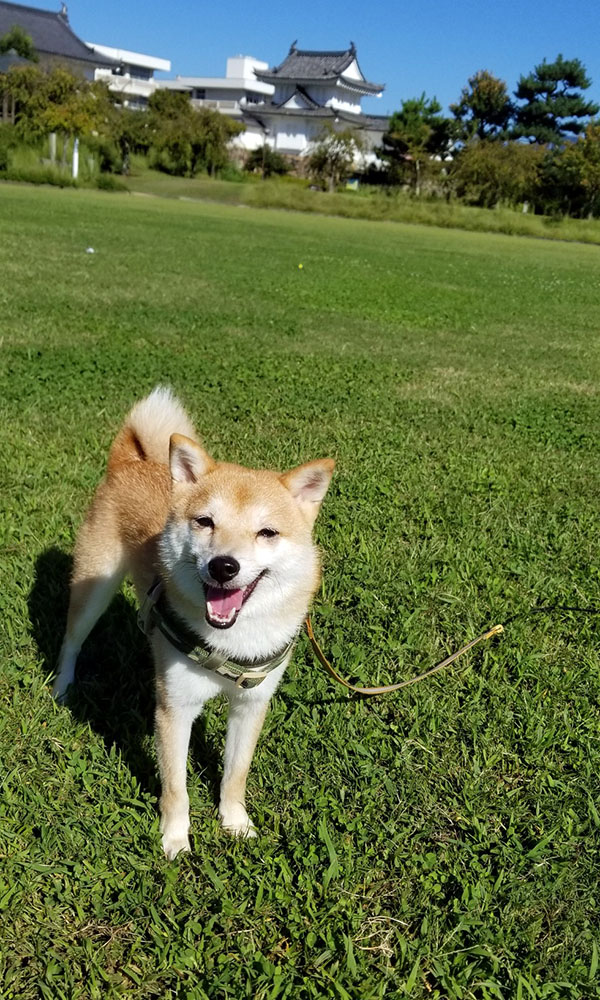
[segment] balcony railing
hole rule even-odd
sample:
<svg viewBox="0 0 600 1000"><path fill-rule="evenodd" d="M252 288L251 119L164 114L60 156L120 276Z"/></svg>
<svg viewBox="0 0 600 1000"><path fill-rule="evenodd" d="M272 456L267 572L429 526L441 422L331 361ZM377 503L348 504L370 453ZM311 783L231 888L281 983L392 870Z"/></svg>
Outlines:
<svg viewBox="0 0 600 1000"><path fill-rule="evenodd" d="M196 98L192 98L191 102L194 106L207 108L220 111L231 111L239 108L239 103L235 100L217 100Z"/></svg>

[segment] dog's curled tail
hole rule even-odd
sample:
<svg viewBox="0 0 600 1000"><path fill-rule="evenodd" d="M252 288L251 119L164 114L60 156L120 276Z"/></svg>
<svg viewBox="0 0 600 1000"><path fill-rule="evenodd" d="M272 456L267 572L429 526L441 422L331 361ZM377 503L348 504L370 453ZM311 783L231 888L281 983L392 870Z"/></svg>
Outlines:
<svg viewBox="0 0 600 1000"><path fill-rule="evenodd" d="M167 386L157 386L149 395L135 404L129 413L110 450L108 464L108 472L124 462L139 461L150 461L165 464L169 463L169 444L171 435L177 433L196 439L195 429L183 407Z"/></svg>

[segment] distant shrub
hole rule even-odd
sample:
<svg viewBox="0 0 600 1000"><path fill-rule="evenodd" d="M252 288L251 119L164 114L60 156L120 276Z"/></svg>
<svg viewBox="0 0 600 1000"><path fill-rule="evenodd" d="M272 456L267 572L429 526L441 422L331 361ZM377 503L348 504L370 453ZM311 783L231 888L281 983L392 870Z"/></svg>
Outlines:
<svg viewBox="0 0 600 1000"><path fill-rule="evenodd" d="M285 175L291 170L291 163L280 153L274 150L266 144L250 152L244 165L244 170L248 172L261 174L264 178L276 175Z"/></svg>
<svg viewBox="0 0 600 1000"><path fill-rule="evenodd" d="M100 190L115 192L129 192L129 189L125 183L117 177L113 176L112 174L102 173L96 179L95 183L97 188Z"/></svg>
<svg viewBox="0 0 600 1000"><path fill-rule="evenodd" d="M85 144L89 152L97 159L98 167L101 173L109 174L114 173L121 173L123 166L123 160L120 152L114 141L102 136L90 136L85 139Z"/></svg>

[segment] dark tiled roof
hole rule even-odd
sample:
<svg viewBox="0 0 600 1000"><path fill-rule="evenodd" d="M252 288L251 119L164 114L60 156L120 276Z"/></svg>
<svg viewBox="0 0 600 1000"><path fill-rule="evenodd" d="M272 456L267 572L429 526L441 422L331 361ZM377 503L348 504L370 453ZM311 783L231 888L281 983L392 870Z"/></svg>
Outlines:
<svg viewBox="0 0 600 1000"><path fill-rule="evenodd" d="M359 89L376 92L384 89L383 85L371 83L365 80L360 81L352 78L344 78L344 72L356 58L356 48L352 42L347 50L328 51L298 50L294 42L287 56L279 66L266 71L255 71L257 77L262 80L272 82L287 80L302 82L332 81L339 78Z"/></svg>
<svg viewBox="0 0 600 1000"><path fill-rule="evenodd" d="M252 105L251 108L247 107L244 110L244 115L248 115L255 118L268 118L284 116L285 117L305 119L308 118L335 118L339 116L331 107L319 107L313 110L305 109L290 109L273 105ZM354 116L358 121L362 116Z"/></svg>
<svg viewBox="0 0 600 1000"><path fill-rule="evenodd" d="M338 51L319 51L297 50L294 43L285 60L270 72L282 79L313 79L327 77L336 77L342 74L355 57L355 50L352 44L348 50Z"/></svg>
<svg viewBox="0 0 600 1000"><path fill-rule="evenodd" d="M265 128L265 122L274 117L282 116L293 119L328 119L345 123L356 129L371 131L386 131L388 120L387 116L372 116L347 112L329 107L318 107L314 110L302 109L288 109L271 104L269 105L254 105L243 109L243 118L255 120L261 127Z"/></svg>
<svg viewBox="0 0 600 1000"><path fill-rule="evenodd" d="M95 54L85 44L71 29L66 14L0 1L0 38L16 25L20 27L31 37L35 49L41 54L51 55L68 59L92 63L97 66L114 65L113 61Z"/></svg>

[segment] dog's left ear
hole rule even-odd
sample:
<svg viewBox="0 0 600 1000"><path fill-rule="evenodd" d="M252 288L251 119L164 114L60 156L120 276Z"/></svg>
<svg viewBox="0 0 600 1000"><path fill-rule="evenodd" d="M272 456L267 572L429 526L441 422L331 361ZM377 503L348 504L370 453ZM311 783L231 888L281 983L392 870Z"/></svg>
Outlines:
<svg viewBox="0 0 600 1000"><path fill-rule="evenodd" d="M321 504L329 486L335 465L335 461L329 458L325 458L306 463L281 475L281 481L296 500L307 518L311 524L315 521Z"/></svg>

